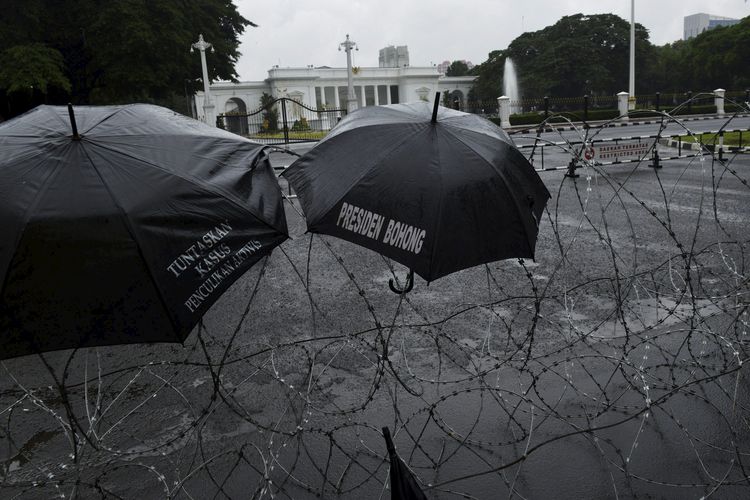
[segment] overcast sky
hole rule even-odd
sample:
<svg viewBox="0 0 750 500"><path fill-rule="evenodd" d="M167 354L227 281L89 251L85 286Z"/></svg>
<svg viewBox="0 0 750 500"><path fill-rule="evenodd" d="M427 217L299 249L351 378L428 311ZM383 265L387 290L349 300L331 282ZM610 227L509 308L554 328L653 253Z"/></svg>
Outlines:
<svg viewBox="0 0 750 500"><path fill-rule="evenodd" d="M563 16L578 13L590 14L611 13L630 20L630 0L594 0L369 0L234 0L242 15L261 26L257 28L248 27L242 37L240 49L242 53L236 68L241 81L264 80L271 66L292 67L319 66L346 67L345 53L336 51L348 32L360 49L352 54L354 66L378 66L379 49L389 45L408 45L411 66L427 66L449 60L463 59L479 64L485 61L489 52L496 49L505 49L511 41L524 32L539 30L556 22ZM750 15L750 4L745 0L635 0L635 19L649 30L651 42L659 46L682 38L683 16L701 12L727 17L740 18Z"/></svg>

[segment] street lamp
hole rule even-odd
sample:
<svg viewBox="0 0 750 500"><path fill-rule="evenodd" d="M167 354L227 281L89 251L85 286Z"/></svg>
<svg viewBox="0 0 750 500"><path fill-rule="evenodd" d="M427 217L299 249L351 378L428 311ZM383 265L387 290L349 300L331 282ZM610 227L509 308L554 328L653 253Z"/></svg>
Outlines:
<svg viewBox="0 0 750 500"><path fill-rule="evenodd" d="M347 113L350 113L356 109L356 100L354 92L351 56L351 51L353 48L358 51L359 50L355 43L349 39L349 35L347 33L345 41L339 44L339 52L343 46L347 56L347 76L348 80L347 101Z"/></svg>
<svg viewBox="0 0 750 500"><path fill-rule="evenodd" d="M202 34L199 34L199 40L191 45L190 52L193 53L194 49L198 49L200 52L202 68L202 74L204 86L204 104L203 102L204 115L203 119L205 123L212 124L213 120L213 114L214 106L211 102L210 95L209 81L205 53L205 51L210 48L212 53L215 51L212 45L204 40Z"/></svg>
<svg viewBox="0 0 750 500"><path fill-rule="evenodd" d="M631 15L630 38L630 49L629 82L629 90L628 109L631 110L635 109L636 100L635 97L635 39L634 12L634 0L631 0Z"/></svg>

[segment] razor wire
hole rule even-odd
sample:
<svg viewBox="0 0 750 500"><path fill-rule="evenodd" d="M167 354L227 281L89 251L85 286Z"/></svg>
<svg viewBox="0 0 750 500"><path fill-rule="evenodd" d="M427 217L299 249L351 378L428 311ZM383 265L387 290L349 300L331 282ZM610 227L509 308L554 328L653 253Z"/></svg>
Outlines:
<svg viewBox="0 0 750 500"><path fill-rule="evenodd" d="M540 224L535 261L512 259L465 270L428 284L418 279L412 292L397 296L388 291L387 280L401 281L404 269L370 251L330 237L306 234L296 199L287 203L293 238L255 266L216 303L184 345L117 346L52 353L4 361L0 367L0 498L389 498L389 460L380 428L390 428L397 450L429 498L516 498L631 497L743 498L750 492L750 394L746 364L749 349L750 161L737 152L722 159L702 146L694 156L654 170L645 158L618 166L601 165L580 155L601 128L577 126L577 139L561 134L556 147L578 162L577 178L542 172L552 196ZM685 123L666 113L663 120L678 123L694 136Z"/></svg>

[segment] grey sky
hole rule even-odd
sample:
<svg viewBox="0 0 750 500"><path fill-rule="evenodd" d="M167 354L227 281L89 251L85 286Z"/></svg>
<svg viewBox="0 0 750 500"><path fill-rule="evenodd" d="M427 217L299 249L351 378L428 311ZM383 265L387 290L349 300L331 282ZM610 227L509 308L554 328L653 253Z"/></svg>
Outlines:
<svg viewBox="0 0 750 500"><path fill-rule="evenodd" d="M234 0L243 16L259 24L259 28L247 27L240 48L242 55L236 68L241 81L264 80L271 66L291 67L320 66L345 67L345 54L336 50L348 32L360 49L353 53L355 66L378 66L378 50L388 45L408 45L411 66L426 66L448 60L465 59L477 64L484 62L491 50L506 48L511 41L524 31L536 31L554 23L563 16L577 13L592 14L610 12L630 20L630 0L515 0L371 0L275 0L262 2L255 0ZM649 30L652 43L660 45L681 39L684 16L701 12L728 17L740 18L750 15L750 4L743 0L635 0L635 19Z"/></svg>

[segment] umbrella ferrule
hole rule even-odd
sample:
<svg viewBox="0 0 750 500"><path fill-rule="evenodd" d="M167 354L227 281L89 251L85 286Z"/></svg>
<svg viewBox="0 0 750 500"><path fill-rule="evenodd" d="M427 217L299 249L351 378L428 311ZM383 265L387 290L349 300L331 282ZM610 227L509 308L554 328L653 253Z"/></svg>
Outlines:
<svg viewBox="0 0 750 500"><path fill-rule="evenodd" d="M72 133L73 131L72 140L80 140L81 138L78 132L74 111L71 103L68 103L68 110L71 123Z"/></svg>
<svg viewBox="0 0 750 500"><path fill-rule="evenodd" d="M436 93L433 110L431 121L432 123L436 123L437 119L438 108L439 106L440 92L436 92Z"/></svg>
<svg viewBox="0 0 750 500"><path fill-rule="evenodd" d="M388 427L383 427L382 430L383 435L386 442L386 446L389 454L392 457L396 455L395 447Z"/></svg>

